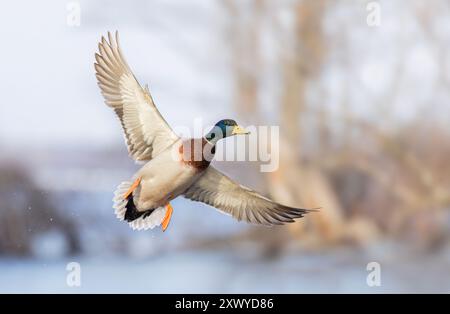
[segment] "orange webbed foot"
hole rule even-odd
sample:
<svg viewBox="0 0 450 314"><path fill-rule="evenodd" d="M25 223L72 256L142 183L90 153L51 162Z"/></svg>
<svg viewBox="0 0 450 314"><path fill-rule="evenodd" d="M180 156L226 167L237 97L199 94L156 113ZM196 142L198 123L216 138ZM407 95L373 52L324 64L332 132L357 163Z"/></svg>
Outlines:
<svg viewBox="0 0 450 314"><path fill-rule="evenodd" d="M139 185L141 181L141 177L140 177L136 179L125 194L123 196L124 199L127 199L138 186Z"/></svg>
<svg viewBox="0 0 450 314"><path fill-rule="evenodd" d="M172 207L169 202L165 207L166 207L166 213L164 218L162 222L162 227L163 233L166 230L170 222L173 210L173 207Z"/></svg>

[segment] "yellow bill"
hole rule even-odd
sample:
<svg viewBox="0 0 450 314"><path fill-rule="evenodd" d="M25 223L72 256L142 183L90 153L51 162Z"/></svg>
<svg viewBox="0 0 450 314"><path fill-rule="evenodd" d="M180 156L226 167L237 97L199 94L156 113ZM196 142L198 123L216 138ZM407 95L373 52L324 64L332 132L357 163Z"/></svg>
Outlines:
<svg viewBox="0 0 450 314"><path fill-rule="evenodd" d="M251 134L250 133L250 132L244 128L238 125L234 126L234 127L232 131L232 135Z"/></svg>

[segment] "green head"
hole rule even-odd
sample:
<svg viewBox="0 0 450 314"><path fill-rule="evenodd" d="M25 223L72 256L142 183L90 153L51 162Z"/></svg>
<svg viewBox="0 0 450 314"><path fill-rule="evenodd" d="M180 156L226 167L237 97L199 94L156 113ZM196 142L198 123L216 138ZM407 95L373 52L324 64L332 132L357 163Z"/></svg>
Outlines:
<svg viewBox="0 0 450 314"><path fill-rule="evenodd" d="M215 145L219 140L227 137L235 135L247 134L251 133L239 126L234 120L230 119L223 119L216 123L209 133L205 135L205 139L211 143Z"/></svg>

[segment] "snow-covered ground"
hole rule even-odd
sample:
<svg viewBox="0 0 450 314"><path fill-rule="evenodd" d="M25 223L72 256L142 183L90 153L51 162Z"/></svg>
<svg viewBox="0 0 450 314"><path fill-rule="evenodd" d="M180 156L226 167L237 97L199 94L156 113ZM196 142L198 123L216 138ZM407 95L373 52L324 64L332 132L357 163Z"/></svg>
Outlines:
<svg viewBox="0 0 450 314"><path fill-rule="evenodd" d="M194 251L181 251L158 255L143 259L118 258L109 256L90 258L75 258L64 260L0 260L0 293L49 293L53 292L62 293L251 293L310 293L314 292L333 293L358 292L364 293L431 292L450 292L450 251L443 251L438 254L428 256L409 254L400 257L395 254L397 249L375 248L369 252L341 249L326 250L322 252L288 255L272 260L262 260L247 252L234 250ZM81 267L81 287L69 287L66 283L67 263L77 261ZM368 262L379 261L381 268L381 287L369 287L366 282L369 273L366 269Z"/></svg>

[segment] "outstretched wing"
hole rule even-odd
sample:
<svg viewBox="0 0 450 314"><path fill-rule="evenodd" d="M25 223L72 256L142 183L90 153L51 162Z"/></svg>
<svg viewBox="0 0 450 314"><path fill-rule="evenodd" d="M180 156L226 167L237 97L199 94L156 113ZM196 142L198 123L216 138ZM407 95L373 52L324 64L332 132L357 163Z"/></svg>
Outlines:
<svg viewBox="0 0 450 314"><path fill-rule="evenodd" d="M303 209L290 207L279 204L269 199L250 189L235 182L211 166L206 171L184 194L185 198L205 203L219 209L223 212L232 216L238 220L242 220L250 223L266 225L280 225L286 223L294 222L295 218L303 217L303 215L313 210Z"/></svg>
<svg viewBox="0 0 450 314"><path fill-rule="evenodd" d="M148 90L141 87L134 75L127 64L121 52L118 41L118 33L117 31L114 39L108 31L108 40L102 37L99 47L99 53L94 54L96 61L94 64L99 87L107 105L113 108L120 120L124 131L127 145L130 156L136 160L149 160L174 143L178 138L161 115L156 107Z"/></svg>

